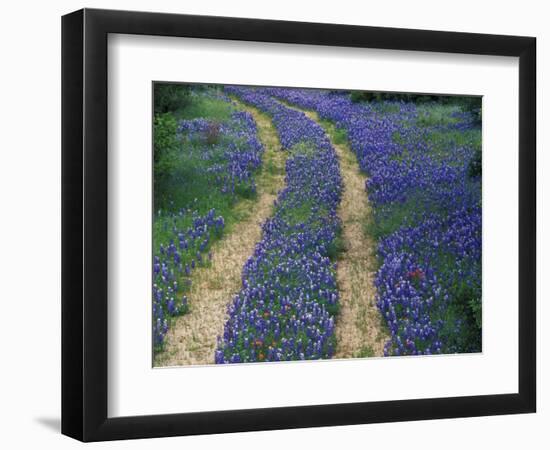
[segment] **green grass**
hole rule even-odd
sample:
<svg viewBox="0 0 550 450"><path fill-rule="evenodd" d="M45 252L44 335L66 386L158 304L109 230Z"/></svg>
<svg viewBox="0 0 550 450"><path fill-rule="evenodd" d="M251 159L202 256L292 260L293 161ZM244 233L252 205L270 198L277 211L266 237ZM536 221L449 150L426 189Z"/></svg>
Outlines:
<svg viewBox="0 0 550 450"><path fill-rule="evenodd" d="M466 147L473 148L476 154L481 154L481 128L475 128L463 131L456 130L434 129L433 125L444 125L454 123L458 120L450 115L455 112L461 110L458 106L450 104L443 105L430 102L423 104L417 105L420 115L417 121L408 125L417 126L426 131L417 135L418 143L427 148L425 153L437 161L444 161L450 164L452 154L457 148ZM386 206L379 206L376 210L373 218L364 221L364 231L378 240L392 233L402 226L416 226L419 211L427 211L429 205L424 202L425 198L421 191L414 195L410 195L404 203L394 202ZM412 152L417 151L418 147L415 142L406 142L405 137L396 131L393 136L394 142L400 145L402 150L400 154L392 158L404 164L412 157ZM443 207L437 210L431 205L430 213L445 215L449 212ZM480 181L472 180L472 187Z"/></svg>
<svg viewBox="0 0 550 450"><path fill-rule="evenodd" d="M295 205L291 208L278 208L280 217L287 223L291 226L295 226L302 223L306 223L311 222L312 218L314 220L313 214L314 206L313 202L308 201L304 201L299 205ZM290 200L290 196L287 198Z"/></svg>
<svg viewBox="0 0 550 450"><path fill-rule="evenodd" d="M272 160L267 160L263 167L263 169L272 177L278 176L280 175L284 175L285 171L284 167L278 167L276 163Z"/></svg>
<svg viewBox="0 0 550 450"><path fill-rule="evenodd" d="M432 102L418 104L419 117L415 122L409 124L425 128L427 132L420 138L429 144L428 154L438 160L448 159L451 152L457 147L470 147L477 151L481 151L481 128L476 128L464 131L452 130L434 130L433 125L449 125L459 120L451 115L462 110L460 106L451 104L440 104ZM417 222L419 210L426 210L425 205L419 206L423 196L420 191L417 196L410 196L406 202L400 203L392 203L390 208L378 208L373 217L367 218L363 221L364 233L378 240L392 233L402 226L414 226ZM337 127L332 121L326 120L319 121L335 144L347 144L347 136L346 131ZM370 101L371 106L381 113L390 114L399 112L399 105L395 103L382 101ZM406 143L403 136L396 131L393 136L394 142L403 145L403 153L393 158L401 162L406 162L410 155L409 150L405 147ZM431 211L440 214L446 214L447 210Z"/></svg>
<svg viewBox="0 0 550 450"><path fill-rule="evenodd" d="M457 123L459 119L452 116L454 112L461 111L460 105L427 103L417 105L419 112L419 118L403 125L418 126L426 132L418 135L418 143L427 144L426 153L437 161L444 160L448 162L453 151L460 147L471 147L479 157L481 150L481 128L476 128L464 131L436 129L436 127ZM481 324L481 305L479 292L459 280L450 289L451 305L444 312L441 318L446 325L442 333L447 336L446 341L456 348L480 348L481 344L479 340ZM364 233L378 241L392 233L402 226L415 226L420 218L419 211L427 211L428 206L424 201L423 193L419 192L402 203L395 202L385 207L379 206L374 212L373 216L366 217L362 220ZM402 146L402 153L394 158L405 164L412 154L418 147L413 143L407 143L403 135L395 133L392 140ZM451 255L438 255L435 260L425 261L433 266L437 266L442 273L452 273L451 267L445 269L446 265L456 264L456 259ZM346 142L347 136L330 121L321 121L333 141L338 144ZM398 112L398 105L386 102L370 101L371 106L381 114L390 114ZM357 353L355 357L370 357L374 355L372 348L365 346ZM460 333L456 333L454 325L458 317L467 324ZM448 212L444 206L437 210L432 206L430 212L445 216ZM387 324L380 316L381 327L387 330ZM473 186L480 181L472 180ZM377 260L378 265L382 262Z"/></svg>
<svg viewBox="0 0 550 450"><path fill-rule="evenodd" d="M327 255L332 261L336 261L342 254L346 249L345 241L343 235L343 231L341 226L339 226L336 231L336 235L334 239L329 246L327 250Z"/></svg>
<svg viewBox="0 0 550 450"><path fill-rule="evenodd" d="M432 157L437 161L445 161L450 164L449 158L454 150L460 147L468 147L473 149L478 155L480 160L481 148L481 128L474 128L466 130L440 129L434 129L434 125L448 125L456 122L459 120L451 116L452 113L460 110L459 106L447 105L442 105L430 103L417 106L420 116L414 124L410 123L408 125L415 125L425 129L425 133L417 137L423 144L428 143L428 148L426 154ZM414 143L407 143L404 136L398 132L394 132L393 137L393 141L402 146L402 150L401 154L394 156L393 159L405 163L410 156L409 152L417 150Z"/></svg>
<svg viewBox="0 0 550 450"><path fill-rule="evenodd" d="M175 116L179 119L187 120L199 118L207 118L211 120L223 121L228 120L235 109L230 103L224 101L200 92L196 93L193 93L188 101L188 103L185 107L175 110Z"/></svg>
<svg viewBox="0 0 550 450"><path fill-rule="evenodd" d="M365 347L364 345L354 357L359 358L364 358L376 356L375 355L374 351L370 346L366 345Z"/></svg>
<svg viewBox="0 0 550 450"><path fill-rule="evenodd" d="M436 161L444 161L448 164L453 164L453 152L460 148L470 148L474 150L469 170L471 187L479 190L479 180L481 156L481 127L466 130L438 129L437 126L445 126L457 123L459 119L452 117L452 113L463 110L459 105L426 103L417 106L419 113L417 120L412 124L426 131L417 135L418 143L426 147L426 154ZM449 306L434 316L434 320L441 319L445 326L441 333L451 352L458 348L481 348L480 336L481 320L481 295L479 289L468 285L464 280L456 279L449 287ZM365 226L379 238L390 234L402 225L414 226L416 221L415 211L427 211L428 205L419 204L422 198L422 192L403 203L394 203L388 208L377 208L375 223ZM430 255L425 264L437 268L437 272L443 274L456 272L456 255L441 253L436 255ZM397 133L393 136L394 141L402 146L403 152L394 159L405 163L417 147L415 142L406 142L404 136ZM445 217L449 213L443 204L437 211L431 205L429 212ZM459 318L463 324L460 332L456 332L455 323ZM464 164L457 160L456 164Z"/></svg>
<svg viewBox="0 0 550 450"><path fill-rule="evenodd" d="M320 120L320 125L324 128L331 139L336 145L343 145L348 143L347 133L345 129L339 128L331 121L324 119Z"/></svg>
<svg viewBox="0 0 550 450"><path fill-rule="evenodd" d="M303 141L296 144L288 150L290 156L295 157L300 156L311 157L315 155L317 151L316 147L312 143Z"/></svg>
<svg viewBox="0 0 550 450"><path fill-rule="evenodd" d="M392 207L380 211L381 207L376 211L373 217L363 223L364 231L366 235L371 236L377 241L382 238L392 233L402 226L414 224L417 209L415 199L411 199L405 203L392 205Z"/></svg>
<svg viewBox="0 0 550 450"><path fill-rule="evenodd" d="M429 142L437 153L447 153L451 147L470 147L476 150L481 150L481 128L475 128L464 131L452 130L447 131L435 130L430 130L426 136L427 142Z"/></svg>
<svg viewBox="0 0 550 450"><path fill-rule="evenodd" d="M237 186L235 196L224 194L214 183L213 177L205 174L204 169L211 164L201 159L199 150L191 145L183 144L178 158L174 163L171 175L155 186L155 210L178 212L181 208L189 213L195 212L202 216L212 209L216 210L216 216L220 215L224 217L226 227L225 231L230 232L234 224L240 221L248 215L249 209L236 208L237 203L241 200L255 200L256 194L244 186ZM190 213L173 219L163 214L155 217L153 231L156 243L167 242L170 238L172 225L180 229L186 229L192 225L193 219ZM216 152L215 148L211 151Z"/></svg>
<svg viewBox="0 0 550 450"><path fill-rule="evenodd" d="M417 105L418 117L415 124L421 127L439 126L443 126L456 123L460 120L452 115L453 112L460 112L460 107L453 105L447 105L435 103L428 103Z"/></svg>
<svg viewBox="0 0 550 450"><path fill-rule="evenodd" d="M449 288L449 294L450 302L448 308L440 315L435 314L435 319L441 319L444 325L440 335L445 336L445 342L449 348L448 351L453 351L457 348L476 349L481 349L481 321L482 317L481 304L481 286L476 287L468 285L465 280L460 279L456 279ZM456 265L456 258L452 255L441 254L434 263L442 273L451 273ZM465 326L461 327L460 333L457 333L454 325L457 319L461 320Z"/></svg>
<svg viewBox="0 0 550 450"><path fill-rule="evenodd" d="M378 113L383 114L395 114L400 112L400 107L399 103L391 102L371 102L370 104Z"/></svg>
<svg viewBox="0 0 550 450"><path fill-rule="evenodd" d="M236 185L236 196L224 194L216 184L214 175L206 173L206 169L223 160L228 137L220 135L215 143L208 144L206 136L185 136L176 142L174 150L166 162L169 166L165 176L154 179L154 203L155 211L153 223L153 232L154 248L158 248L161 243L167 244L173 236L172 228L185 230L193 225L193 211L203 217L211 208L216 210L216 216L223 216L225 221L225 233L230 232L234 225L250 214L250 202L254 201L256 194L246 185ZM172 113L178 120L204 118L222 123L228 121L235 108L229 103L213 97L211 91L192 92L184 106ZM192 257L194 252L188 252L183 255L182 263L186 265L185 255ZM240 142L233 139L231 144L244 145L244 141ZM185 210L183 216L166 213L177 213L181 210ZM220 237L211 235L211 243ZM205 161L204 152L209 152L209 158ZM241 207L240 202L246 202L248 207Z"/></svg>

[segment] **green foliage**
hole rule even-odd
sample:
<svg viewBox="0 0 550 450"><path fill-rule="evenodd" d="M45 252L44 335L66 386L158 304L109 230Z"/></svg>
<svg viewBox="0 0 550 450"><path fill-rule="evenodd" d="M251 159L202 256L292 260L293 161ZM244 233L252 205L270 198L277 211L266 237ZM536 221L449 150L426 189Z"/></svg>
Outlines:
<svg viewBox="0 0 550 450"><path fill-rule="evenodd" d="M177 114L177 118L188 120L198 118L207 118L212 121L218 122L222 122L229 119L234 109L230 103L219 99L212 95L204 95L204 93L194 93L190 97L188 102L185 107L179 110Z"/></svg>
<svg viewBox="0 0 550 450"><path fill-rule="evenodd" d="M445 325L442 333L451 351L455 348L469 349L467 351L477 352L481 351L481 290L468 286L464 280L456 280L449 292L450 304L446 311L445 315L442 319ZM456 332L455 325L458 320L461 324L460 333ZM454 258L449 258L448 264L456 265Z"/></svg>
<svg viewBox="0 0 550 450"><path fill-rule="evenodd" d="M347 133L345 129L340 128L336 128L333 134L333 140L335 144L340 145L345 144L347 141Z"/></svg>
<svg viewBox="0 0 550 450"><path fill-rule="evenodd" d="M204 214L213 207L221 215L229 214L229 209L234 200L212 188L214 181L204 174L209 166L224 159L224 137L220 131L221 125L229 119L234 109L229 103L216 97L215 92L217 88L194 86L192 90L189 85L159 85L161 87L183 87L189 90L183 103L171 113L155 114L154 123L154 196L155 210L168 210L177 211L182 205ZM207 118L210 122L207 132L192 139L178 138L177 129L179 119ZM249 190L237 185L236 190L237 197L251 198L253 194ZM204 143L210 145L212 153L210 162L206 162L203 157ZM244 145L244 142L234 142L236 146Z"/></svg>
<svg viewBox="0 0 550 450"><path fill-rule="evenodd" d="M154 83L154 110L155 114L160 114L170 112L178 119L184 119L207 118L214 121L223 121L228 119L233 111L233 107L227 102L215 97L220 88L216 86L200 85L192 85L168 83Z"/></svg>
<svg viewBox="0 0 550 450"><path fill-rule="evenodd" d="M174 163L179 146L177 136L177 121L171 113L165 113L161 114L156 114L154 118L154 125L153 129L154 137L154 176L155 182L161 182L170 172L171 168Z"/></svg>
<svg viewBox="0 0 550 450"><path fill-rule="evenodd" d="M436 147L438 151L448 153L452 148L459 147L470 147L481 150L481 129L460 130L428 130L426 137L427 142L433 147Z"/></svg>
<svg viewBox="0 0 550 450"><path fill-rule="evenodd" d="M213 144L210 150L211 154L208 160L203 159L204 144L205 136L199 135L192 139L184 138L179 142L177 151L170 156L168 170L165 175L155 182L155 200L156 208L176 210L183 205L193 210L197 210L202 214L213 208L218 209L227 203L231 203L231 196L222 194L217 188L212 188L215 184L213 177L216 175L207 175L207 169L218 162L222 162L224 157L224 149L222 145ZM220 144L224 139L222 135Z"/></svg>
<svg viewBox="0 0 550 450"><path fill-rule="evenodd" d="M424 151L436 160L444 160L448 164L453 151L458 147L469 147L474 149L474 156L470 164L470 176L475 177L481 173L481 130L477 128L467 130L445 129L432 129L433 125L453 123L456 119L451 114L461 110L461 106L453 104L430 103L418 105L419 117L414 125L426 128L426 132L417 138L428 144ZM399 203L392 203L391 207L379 206L374 213L374 218L364 221L364 229L365 233L377 239L383 238L403 226L415 226L419 217L417 211L422 211L442 215L448 214L446 210L435 210L431 202L427 202L423 193L418 191L417 195L409 195L406 201ZM416 146L407 145L401 133L395 132L392 139L401 146L401 154L394 155L392 159L405 163L412 157L411 152L418 151Z"/></svg>
<svg viewBox="0 0 550 450"><path fill-rule="evenodd" d="M350 98L354 102L369 102L383 104L382 102L412 102L418 105L428 104L449 105L456 107L465 112L470 113L477 124L481 124L482 114L482 97L470 96L429 95L422 94L400 93L360 91L351 91ZM383 112L393 112L391 111L380 111ZM391 103L385 105L391 105Z"/></svg>
<svg viewBox="0 0 550 450"><path fill-rule="evenodd" d="M365 235L370 236L377 240L384 238L402 227L412 227L417 225L423 219L422 212L425 214L431 213L441 215L448 214L446 209L437 208L422 194L424 193L420 191L415 194L410 194L406 201L393 203L390 205L379 205L370 217L363 222L363 230Z"/></svg>
<svg viewBox="0 0 550 450"><path fill-rule="evenodd" d="M327 256L333 261L337 259L345 250L345 242L342 233L342 228L340 225L337 230L336 236L334 240L330 244L327 250Z"/></svg>
<svg viewBox="0 0 550 450"><path fill-rule="evenodd" d="M463 103L460 97L414 96L389 95L372 93L352 92L353 101L369 101L371 106L382 114L391 114L397 112L399 105L390 101L403 100L416 101L420 115L417 121L407 123L426 129L418 137L424 145L421 148L434 158L448 161L457 147L472 147L479 162L479 171L481 171L481 128L464 130L448 129L434 129L434 125L448 125L459 121L452 113L466 111L467 105L476 103L466 98ZM471 286L459 278L449 289L450 306L444 310L444 314L434 319L441 319L445 325L442 333L451 350L457 348L468 349L473 352L481 350L481 286ZM389 207L378 205L373 214L363 220L364 233L378 241L404 226L415 226L422 218L419 211L444 216L448 214L445 205L435 206L425 198L421 191L415 195L409 195L408 199L401 203L395 202ZM457 258L450 254L440 254L435 259L431 257L422 264L436 268L438 273L455 273ZM400 145L402 152L393 158L405 163L420 146L408 145L404 136L396 132L393 136L393 140ZM366 347L357 352L356 357L371 357L372 348ZM333 139L335 127L331 124L326 128Z"/></svg>
<svg viewBox="0 0 550 450"><path fill-rule="evenodd" d="M382 100L382 98L383 94L381 93L370 92L364 91L351 91L350 96L351 100L355 103L364 102L377 101Z"/></svg>
<svg viewBox="0 0 550 450"><path fill-rule="evenodd" d="M335 126L333 122L325 119L321 119L320 122L321 126L326 130L330 137L333 142L338 145L342 145L347 144L348 140L347 135L347 131L343 128L339 128Z"/></svg>
<svg viewBox="0 0 550 450"><path fill-rule="evenodd" d="M418 117L416 122L418 126L424 127L439 126L445 126L450 124L457 123L459 119L452 116L452 113L459 111L459 107L444 104L434 103L425 103L417 106Z"/></svg>
<svg viewBox="0 0 550 450"><path fill-rule="evenodd" d="M175 219L171 215L159 214L159 210L177 212L182 208L189 212L194 211L200 216L215 208L216 214L224 217L227 232L239 221L249 213L249 209L241 207L237 201L252 198L256 195L249 185L236 185L235 196L224 194L216 185L215 175L207 170L215 164L224 162L229 138L236 151L247 146L245 138L236 139L215 131L224 123L213 121L213 132L200 133L178 137L176 132L177 122L172 113L155 116L155 150L159 156L159 164L155 158L154 201L156 215L153 229L155 241L166 242L171 238L172 228L185 229L192 225L192 217L189 213ZM208 158L204 158L204 151L209 151ZM210 145L205 148L205 142Z"/></svg>
<svg viewBox="0 0 550 450"><path fill-rule="evenodd" d="M158 211L153 221L153 242L154 248L158 248L162 242L165 246L173 237L173 228L184 230L192 228L194 216L191 214L186 214L182 216L159 213ZM201 241L188 240L189 250L180 253L182 265L191 264L192 259L196 260L196 264L202 267L207 267L211 264L209 260L206 256L200 262L195 258L200 249ZM211 244L220 238L224 232L222 229L216 230L213 228L209 231L210 241L204 250L206 252L211 248ZM182 314L188 313L187 308L182 310ZM188 286L184 284L182 289L186 290Z"/></svg>
<svg viewBox="0 0 550 450"><path fill-rule="evenodd" d="M191 85L162 83L154 83L154 110L155 114L160 114L170 112L175 112L183 108L188 105L191 92Z"/></svg>
<svg viewBox="0 0 550 450"><path fill-rule="evenodd" d="M284 175L285 172L284 167L278 167L272 159L268 159L268 160L264 162L262 169L264 171L273 177L274 176L280 175Z"/></svg>
<svg viewBox="0 0 550 450"><path fill-rule="evenodd" d="M354 357L358 358L362 358L373 357L375 356L374 350L368 345L365 346L364 345Z"/></svg>
<svg viewBox="0 0 550 450"><path fill-rule="evenodd" d="M427 131L417 137L425 144L424 149L431 157L449 162L454 151L460 147L468 147L474 150L474 160L478 159L479 163L475 168L481 172L481 128L461 130L442 128L433 129L434 125L448 125L457 120L451 115L456 112L465 111L465 106L471 102L469 98L452 97L448 102L433 102L417 105L419 116L415 124ZM456 348L467 349L474 352L481 350L481 286L470 285L465 279L457 278L450 284L448 292L450 302L449 307L444 309L442 316L433 319L441 319L444 325L442 336L449 347L443 351L455 351ZM444 205L436 208L428 203L419 204L423 197L420 192L419 194L398 205L394 205L386 211L379 207L375 213L374 223L369 225L378 238L391 233L401 226L415 226L418 210L446 217L448 213ZM456 273L457 255L441 252L437 255L431 255L422 264L433 267L439 273ZM402 154L395 158L405 161L410 157L409 152L416 151L415 145L407 145L400 134L396 133L393 140L402 146ZM470 175L474 176L471 166L476 163L470 162ZM473 264L469 259L463 264ZM472 184L478 183L478 180L471 180Z"/></svg>
<svg viewBox="0 0 550 450"><path fill-rule="evenodd" d="M314 156L317 150L312 144L308 142L302 141L292 147L289 152L293 157L300 156L310 157Z"/></svg>
<svg viewBox="0 0 550 450"><path fill-rule="evenodd" d="M396 114L400 112L400 107L399 103L395 102L376 102L372 104L376 110L378 112L382 114Z"/></svg>
<svg viewBox="0 0 550 450"><path fill-rule="evenodd" d="M410 201L400 205L384 214L384 212L375 212L374 217L364 222L364 234L368 236L372 236L374 239L379 240L395 231L402 226L410 223L413 215L416 210L412 201Z"/></svg>
<svg viewBox="0 0 550 450"><path fill-rule="evenodd" d="M470 307L471 313L479 330L483 329L482 328L482 306L481 297L478 296L470 298L468 305Z"/></svg>
<svg viewBox="0 0 550 450"><path fill-rule="evenodd" d="M476 127L472 129L463 131L453 130L431 130L426 135L426 140L431 146L431 155L437 157L444 157L450 149L458 147L468 147L473 148L474 152L468 167L468 173L471 178L477 178L481 176L482 172L482 156L481 133L481 129ZM398 143L399 136L393 137Z"/></svg>
<svg viewBox="0 0 550 450"><path fill-rule="evenodd" d="M360 91L351 91L350 98L354 103L363 102L367 102L380 101L388 99L389 95L390 94L378 92Z"/></svg>
<svg viewBox="0 0 550 450"><path fill-rule="evenodd" d="M482 116L482 97L459 97L459 100L457 100L457 105L463 110L461 111L467 112L471 114L475 122L479 125L481 124Z"/></svg>
<svg viewBox="0 0 550 450"><path fill-rule="evenodd" d="M428 95L420 94L399 93L385 92L357 91L351 91L350 97L353 102L369 102L392 101L399 101L421 103L426 103L436 101L441 101L448 102L449 96Z"/></svg>
<svg viewBox="0 0 550 450"><path fill-rule="evenodd" d="M469 164L469 175L473 178L481 176L482 172L482 157L481 146L475 148L475 152Z"/></svg>

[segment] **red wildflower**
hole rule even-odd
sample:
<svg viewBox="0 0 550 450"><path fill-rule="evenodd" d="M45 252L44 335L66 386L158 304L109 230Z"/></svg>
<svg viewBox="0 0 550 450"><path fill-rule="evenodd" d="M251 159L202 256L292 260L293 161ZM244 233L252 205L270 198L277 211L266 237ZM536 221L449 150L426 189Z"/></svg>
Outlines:
<svg viewBox="0 0 550 450"><path fill-rule="evenodd" d="M413 271L408 272L408 277L412 279L420 280L424 278L425 274L424 273L420 268L417 268Z"/></svg>

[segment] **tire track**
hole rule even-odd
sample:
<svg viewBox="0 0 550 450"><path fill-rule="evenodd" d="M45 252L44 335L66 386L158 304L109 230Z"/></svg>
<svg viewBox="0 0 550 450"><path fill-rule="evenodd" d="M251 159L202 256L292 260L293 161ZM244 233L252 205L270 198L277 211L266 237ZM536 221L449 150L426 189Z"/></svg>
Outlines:
<svg viewBox="0 0 550 450"><path fill-rule="evenodd" d="M257 243L261 238L261 224L273 213L273 205L278 191L284 187L284 179L286 154L282 151L276 131L268 116L240 102L236 101L241 109L252 114L257 124L259 137L265 148L261 171L256 177L257 197L252 200L243 200L236 206L247 217L239 222L229 234L213 245L212 258L210 267L199 267L193 272L191 289L187 296L189 300L190 310L188 314L176 318L165 337L165 350L155 357L154 366L206 365L214 363L214 354L217 342L217 337L223 333L223 326L227 318L227 307L241 287L241 270Z"/></svg>
<svg viewBox="0 0 550 450"><path fill-rule="evenodd" d="M343 251L340 253L337 264L337 278L340 296L340 310L336 323L335 331L337 343L334 359L383 356L384 344L389 337L376 305L376 289L374 285L374 279L376 271L376 242L364 232L364 224L371 219L372 211L365 188L366 177L360 172L356 157L348 143L335 138L337 129L334 125L321 120L316 112L299 108L286 102L280 101L286 105L301 111L325 129L340 160L340 167L343 183L343 193L338 212L342 222Z"/></svg>

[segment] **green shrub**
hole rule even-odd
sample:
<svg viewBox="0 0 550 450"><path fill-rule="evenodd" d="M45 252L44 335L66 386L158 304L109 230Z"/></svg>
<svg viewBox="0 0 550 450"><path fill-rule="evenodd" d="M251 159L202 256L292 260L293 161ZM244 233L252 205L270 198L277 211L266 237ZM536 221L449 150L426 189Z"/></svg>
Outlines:
<svg viewBox="0 0 550 450"><path fill-rule="evenodd" d="M160 114L170 112L174 112L185 107L189 103L189 99L191 91L191 86L187 85L177 84L155 83L154 86L154 110L155 114Z"/></svg>
<svg viewBox="0 0 550 450"><path fill-rule="evenodd" d="M468 169L469 175L474 178L482 175L482 157L481 146L476 146L474 155L470 161Z"/></svg>
<svg viewBox="0 0 550 450"><path fill-rule="evenodd" d="M155 114L154 121L154 179L156 184L169 174L175 160L178 147L177 130L177 121L171 113L165 113L161 114Z"/></svg>
<svg viewBox="0 0 550 450"><path fill-rule="evenodd" d="M369 92L357 91L352 91L350 97L352 102L356 103L361 102L365 102L370 101L374 99L374 93Z"/></svg>
<svg viewBox="0 0 550 450"><path fill-rule="evenodd" d="M463 112L466 112L471 114L475 123L479 125L481 124L482 116L482 101L481 97L461 97L456 100L458 105L459 105Z"/></svg>
<svg viewBox="0 0 550 450"><path fill-rule="evenodd" d="M475 298L471 298L469 302L469 306L471 310L471 314L473 315L476 325L480 331L482 328L482 309L481 298L479 297L473 297Z"/></svg>
<svg viewBox="0 0 550 450"><path fill-rule="evenodd" d="M381 92L359 91L351 91L350 97L353 102L391 101L397 101L414 102L418 104L436 101L440 101L445 102L448 96L429 95L404 93Z"/></svg>

